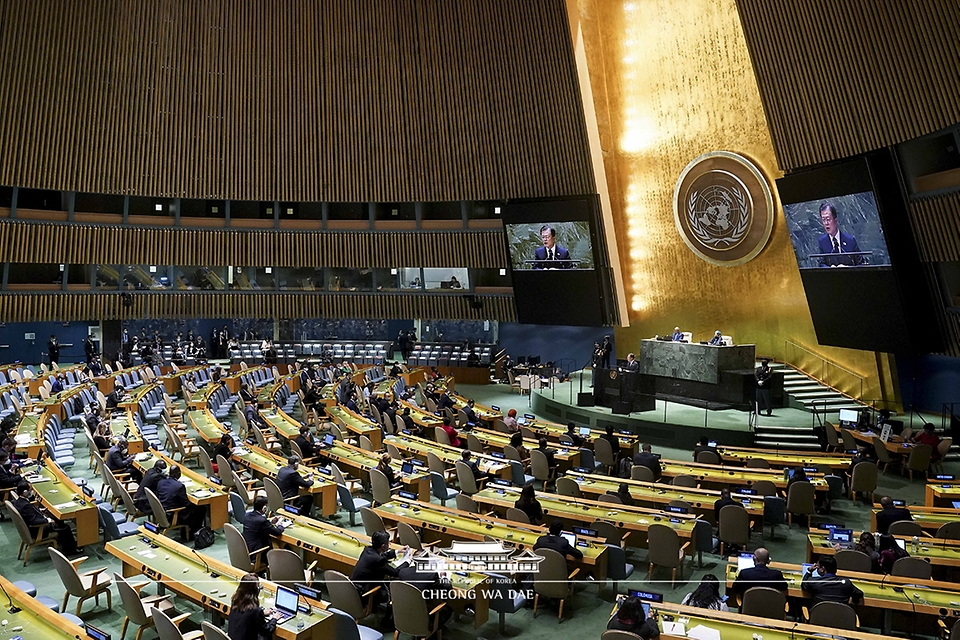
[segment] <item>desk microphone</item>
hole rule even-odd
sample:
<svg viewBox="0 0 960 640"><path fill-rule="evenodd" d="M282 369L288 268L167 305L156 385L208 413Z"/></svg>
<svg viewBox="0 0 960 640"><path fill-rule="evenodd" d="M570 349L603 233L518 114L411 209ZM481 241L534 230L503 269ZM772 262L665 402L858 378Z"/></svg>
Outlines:
<svg viewBox="0 0 960 640"><path fill-rule="evenodd" d="M22 610L14 605L11 598L1 583L0 584L0 589L6 597L10 606L7 612L13 614L21 611Z"/></svg>
<svg viewBox="0 0 960 640"><path fill-rule="evenodd" d="M202 555L194 549L188 549L202 562L205 572L209 573L210 577L215 578L219 577L219 574L218 574L212 570Z"/></svg>

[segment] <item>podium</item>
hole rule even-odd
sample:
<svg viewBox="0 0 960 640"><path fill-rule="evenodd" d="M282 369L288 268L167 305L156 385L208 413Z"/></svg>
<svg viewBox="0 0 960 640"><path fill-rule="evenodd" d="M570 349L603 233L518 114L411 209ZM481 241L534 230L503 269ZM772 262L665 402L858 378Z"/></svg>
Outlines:
<svg viewBox="0 0 960 640"><path fill-rule="evenodd" d="M595 368L593 373L595 404L610 408L616 413L625 413L649 411L656 409L655 386L654 377L640 373L623 372L616 369Z"/></svg>

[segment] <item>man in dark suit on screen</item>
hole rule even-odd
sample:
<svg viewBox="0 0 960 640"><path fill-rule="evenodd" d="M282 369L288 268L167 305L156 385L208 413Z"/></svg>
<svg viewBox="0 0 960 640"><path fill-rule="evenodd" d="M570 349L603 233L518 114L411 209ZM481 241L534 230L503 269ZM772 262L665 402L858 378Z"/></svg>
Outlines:
<svg viewBox="0 0 960 640"><path fill-rule="evenodd" d="M554 228L548 225L543 225L540 230L540 233L543 246L537 248L535 252L535 258L539 261L533 266L537 269L560 269L571 268L572 264L568 250L556 244L556 232Z"/></svg>
<svg viewBox="0 0 960 640"><path fill-rule="evenodd" d="M825 231L819 238L819 253L824 254L836 254L819 258L819 267L856 266L865 264L864 256L856 255L840 257L844 254L857 253L860 249L854 237L839 230L836 207L830 203L823 203L818 211Z"/></svg>

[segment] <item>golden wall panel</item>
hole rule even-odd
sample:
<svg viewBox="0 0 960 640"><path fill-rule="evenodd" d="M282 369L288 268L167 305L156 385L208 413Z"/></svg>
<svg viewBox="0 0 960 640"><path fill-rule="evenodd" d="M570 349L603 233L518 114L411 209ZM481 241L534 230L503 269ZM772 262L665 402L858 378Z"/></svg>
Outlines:
<svg viewBox="0 0 960 640"><path fill-rule="evenodd" d="M235 318L252 317L289 319L326 317L335 318L405 319L412 318L437 319L474 319L516 321L512 295L476 295L483 308L475 310L462 295L320 294L285 294L281 293L247 294L170 293L154 294L132 294L132 307L124 306L120 293L2 293L0 297L0 318L12 322L108 320L142 318Z"/></svg>
<svg viewBox="0 0 960 640"><path fill-rule="evenodd" d="M358 202L442 201L584 194L594 189L564 0L525 0L521 2L425 0L77 0L4 0L0 34L0 184L52 189L210 199Z"/></svg>
<svg viewBox="0 0 960 640"><path fill-rule="evenodd" d="M691 160L708 151L727 150L749 157L771 182L781 175L734 0L631 0L580 0L579 9L612 202L621 243L621 264L627 284L631 326L616 331L618 356L637 350L639 339L671 331L675 325L694 333L694 340L706 339L718 328L739 343L756 343L758 353L782 359L789 339L872 380L864 395L875 399L880 394L877 359L873 353L818 346L779 200L775 198L776 216L773 232L765 249L754 260L737 267L716 267L697 258L681 240L674 222L672 204L674 187L680 173Z"/></svg>
<svg viewBox="0 0 960 640"><path fill-rule="evenodd" d="M921 259L925 261L943 262L960 260L960 193L952 193L911 201L909 209Z"/></svg>
<svg viewBox="0 0 960 640"><path fill-rule="evenodd" d="M737 0L778 159L785 171L848 157L931 133L960 122L960 4L955 0L804 0L800 1Z"/></svg>
<svg viewBox="0 0 960 640"><path fill-rule="evenodd" d="M240 266L379 268L426 267L506 268L509 264L501 230L409 232L255 231L174 228L170 229L66 223L61 224L0 220L0 262L96 264L142 264L208 266Z"/></svg>

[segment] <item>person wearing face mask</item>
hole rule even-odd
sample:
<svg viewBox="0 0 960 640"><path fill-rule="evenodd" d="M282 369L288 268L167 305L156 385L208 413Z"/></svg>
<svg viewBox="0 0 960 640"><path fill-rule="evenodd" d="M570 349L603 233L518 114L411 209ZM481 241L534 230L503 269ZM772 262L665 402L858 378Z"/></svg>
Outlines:
<svg viewBox="0 0 960 640"><path fill-rule="evenodd" d="M844 578L836 576L837 566L836 559L832 556L821 556L817 564L810 568L802 578L801 589L813 595L813 606L820 602L859 603L863 598L863 592L848 578Z"/></svg>
<svg viewBox="0 0 960 640"><path fill-rule="evenodd" d="M80 551L77 546L76 540L70 527L64 523L54 519L35 504L36 494L32 486L27 482L22 482L17 488L18 498L13 501L13 506L23 519L35 540L42 526L48 531L52 531L56 533L58 549L66 556L76 555Z"/></svg>

